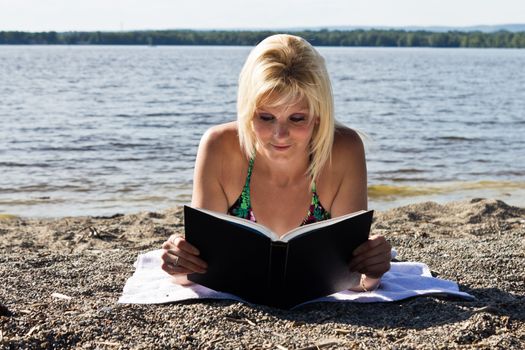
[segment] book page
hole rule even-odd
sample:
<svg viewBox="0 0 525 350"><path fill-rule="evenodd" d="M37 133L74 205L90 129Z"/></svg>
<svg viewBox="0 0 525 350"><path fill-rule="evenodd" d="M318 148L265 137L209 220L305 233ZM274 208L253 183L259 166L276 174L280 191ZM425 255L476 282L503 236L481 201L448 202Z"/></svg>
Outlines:
<svg viewBox="0 0 525 350"><path fill-rule="evenodd" d="M347 219L368 212L363 210L352 213L348 214L327 220L322 221L310 224L296 228L286 233L277 240L281 240L279 241L287 242L296 237L307 232L314 230L334 224Z"/></svg>
<svg viewBox="0 0 525 350"><path fill-rule="evenodd" d="M276 241L280 240L278 235L263 225L253 222L249 220L230 215L221 213L215 211L199 208L192 208L200 211L223 220L227 221L249 228L254 231L265 236L269 237L272 241Z"/></svg>
<svg viewBox="0 0 525 350"><path fill-rule="evenodd" d="M192 208L207 214L248 228L260 234L267 236L273 241L278 241L287 242L296 237L307 232L331 225L347 219L364 213L369 211L363 210L348 214L338 217L298 227L289 231L280 237L264 225L245 219L230 215L210 210L199 208Z"/></svg>

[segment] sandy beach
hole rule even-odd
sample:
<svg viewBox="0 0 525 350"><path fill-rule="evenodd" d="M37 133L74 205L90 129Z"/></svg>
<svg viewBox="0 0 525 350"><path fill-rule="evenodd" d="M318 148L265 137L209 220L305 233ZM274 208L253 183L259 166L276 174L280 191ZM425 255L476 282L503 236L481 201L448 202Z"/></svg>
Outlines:
<svg viewBox="0 0 525 350"><path fill-rule="evenodd" d="M2 348L165 349L470 349L525 349L525 208L512 207L498 200L476 199L471 201L453 202L442 205L431 202L410 205L376 213L372 233L384 234L398 252L400 261L417 261L427 263L436 277L458 281L461 290L476 296L475 301L433 296L419 297L392 303L357 304L351 303L315 303L290 311L261 306L250 306L230 301L191 301L161 305L125 305L116 304L125 282L133 273L133 264L139 253L155 249L171 234L183 231L182 208L107 217L72 217L57 219L31 219L5 215L0 218L0 321L0 344Z"/></svg>

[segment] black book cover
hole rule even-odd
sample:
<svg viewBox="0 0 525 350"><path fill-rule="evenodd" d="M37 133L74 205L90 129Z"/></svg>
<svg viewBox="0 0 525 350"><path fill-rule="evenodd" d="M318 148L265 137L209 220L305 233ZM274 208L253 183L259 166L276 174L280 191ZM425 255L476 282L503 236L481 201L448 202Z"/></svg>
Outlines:
<svg viewBox="0 0 525 350"><path fill-rule="evenodd" d="M288 308L304 302L350 288L358 282L359 274L348 270L348 266L354 249L368 239L372 219L373 211L364 211L348 217L337 218L301 227L305 232L298 234L285 234L282 241L270 233L261 232L265 228L249 221L224 214L184 206L186 240L199 249L201 258L209 264L206 274L189 274L187 279L212 289L237 295L246 301L284 308Z"/></svg>

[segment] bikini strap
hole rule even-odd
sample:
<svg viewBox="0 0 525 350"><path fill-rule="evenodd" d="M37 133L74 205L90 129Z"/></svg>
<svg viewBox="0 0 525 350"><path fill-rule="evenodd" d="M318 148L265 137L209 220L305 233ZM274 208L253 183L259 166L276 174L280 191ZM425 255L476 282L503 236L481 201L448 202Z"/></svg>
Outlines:
<svg viewBox="0 0 525 350"><path fill-rule="evenodd" d="M315 205L319 203L318 195L316 189L316 185L315 180L312 185L312 190L311 188L312 193L312 197L311 204L313 204Z"/></svg>
<svg viewBox="0 0 525 350"><path fill-rule="evenodd" d="M250 158L249 163L246 180L241 195L241 201L240 205L242 209L247 209L251 207L250 192L250 184L253 166L254 164L254 157Z"/></svg>

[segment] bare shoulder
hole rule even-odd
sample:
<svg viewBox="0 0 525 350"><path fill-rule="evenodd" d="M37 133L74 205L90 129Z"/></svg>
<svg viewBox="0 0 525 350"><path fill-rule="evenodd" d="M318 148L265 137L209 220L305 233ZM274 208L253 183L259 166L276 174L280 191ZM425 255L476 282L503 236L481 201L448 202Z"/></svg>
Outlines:
<svg viewBox="0 0 525 350"><path fill-rule="evenodd" d="M366 179L366 165L363 141L357 131L343 126L338 126L335 130L331 161L329 161L321 173L320 200L329 208L333 217L367 208Z"/></svg>
<svg viewBox="0 0 525 350"><path fill-rule="evenodd" d="M211 127L204 134L201 139L198 150L195 164L193 186L192 205L194 206L222 212L226 212L228 205L231 201L235 191L242 187L242 180L240 177L246 161L239 144L237 125L236 121Z"/></svg>
<svg viewBox="0 0 525 350"><path fill-rule="evenodd" d="M358 132L353 129L343 126L337 126L334 136L334 143L332 151L332 160L334 164L344 165L345 164L353 164L347 160L361 161L364 156L364 147L362 139Z"/></svg>
<svg viewBox="0 0 525 350"><path fill-rule="evenodd" d="M206 176L214 176L221 181L229 177L231 171L238 171L244 162L246 157L244 156L239 143L237 124L236 122L232 122L214 126L208 129L204 134L201 139L197 155L197 164L205 164L207 171Z"/></svg>
<svg viewBox="0 0 525 350"><path fill-rule="evenodd" d="M237 124L238 123L234 122L227 123L213 126L207 130L201 138L200 147L203 151L207 151L211 152L215 155L230 151L232 149L239 149L238 133L237 128Z"/></svg>

